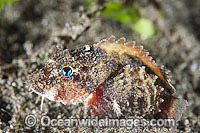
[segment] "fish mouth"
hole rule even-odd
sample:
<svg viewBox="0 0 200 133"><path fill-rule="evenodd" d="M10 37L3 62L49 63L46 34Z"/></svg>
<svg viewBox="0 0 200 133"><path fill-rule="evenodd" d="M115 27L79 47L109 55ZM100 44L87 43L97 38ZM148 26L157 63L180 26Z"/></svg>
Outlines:
<svg viewBox="0 0 200 133"><path fill-rule="evenodd" d="M35 89L32 89L33 92L37 94L50 100L51 101L55 101L55 97L57 92L55 88L51 88L50 90L42 90L42 92L39 91Z"/></svg>
<svg viewBox="0 0 200 133"><path fill-rule="evenodd" d="M83 89L73 88L74 89L64 88L55 88L53 87L49 89L44 89L42 93L41 93L36 90L32 89L33 91L34 92L39 95L48 99L51 101L62 102L60 103L67 104L71 104L76 105L80 103L84 103L85 99L87 99L87 98L90 94L90 93Z"/></svg>

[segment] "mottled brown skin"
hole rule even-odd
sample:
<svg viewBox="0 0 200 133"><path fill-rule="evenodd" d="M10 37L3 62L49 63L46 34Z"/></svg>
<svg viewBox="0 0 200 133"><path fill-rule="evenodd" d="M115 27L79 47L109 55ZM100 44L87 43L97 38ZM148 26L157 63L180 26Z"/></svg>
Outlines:
<svg viewBox="0 0 200 133"><path fill-rule="evenodd" d="M169 80L168 75L165 70L153 62L146 52L141 51L141 47L135 46L133 42L125 43L123 38L116 41L113 36L110 39L101 41L100 43L90 46L87 45L83 47L73 50L65 50L57 53L46 62L44 68L32 74L29 81L30 87L33 91L53 101L57 101L66 104L72 104L83 103L86 110L91 110L94 115L104 114L115 117L116 116L132 116L135 118L174 118L179 120L186 105L184 100L173 97L174 89ZM73 70L71 77L64 77L61 73L61 71L64 66L70 66Z"/></svg>

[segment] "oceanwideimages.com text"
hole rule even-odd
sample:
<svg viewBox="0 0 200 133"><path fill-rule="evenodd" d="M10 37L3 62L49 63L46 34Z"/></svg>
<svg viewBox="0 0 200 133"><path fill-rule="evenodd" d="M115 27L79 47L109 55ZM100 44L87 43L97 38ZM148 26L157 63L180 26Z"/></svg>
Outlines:
<svg viewBox="0 0 200 133"><path fill-rule="evenodd" d="M36 126L36 124L40 124L40 125L45 127L49 126L56 127L56 126L63 127L102 127L126 127L130 129L134 128L135 127L144 127L148 126L155 127L161 127L165 126L169 127L176 126L176 121L173 119L132 119L133 118L125 119L112 119L108 117L106 117L103 119L99 119L98 117L92 118L80 119L76 118L62 119L51 119L49 116L45 115L43 116L39 119L35 117L36 116L30 114L26 116L25 121L26 126L31 127Z"/></svg>

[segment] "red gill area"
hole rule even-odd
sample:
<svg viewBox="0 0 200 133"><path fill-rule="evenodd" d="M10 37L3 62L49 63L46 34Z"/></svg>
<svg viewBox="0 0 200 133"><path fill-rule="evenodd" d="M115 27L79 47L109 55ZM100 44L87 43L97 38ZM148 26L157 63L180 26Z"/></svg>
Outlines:
<svg viewBox="0 0 200 133"><path fill-rule="evenodd" d="M100 114L110 111L109 107L111 103L111 99L109 97L105 97L103 96L103 92L106 87L106 85L107 84L103 83L99 85L98 85L95 91L91 93L85 101L86 106L90 107L92 110L93 115L97 113Z"/></svg>
<svg viewBox="0 0 200 133"><path fill-rule="evenodd" d="M95 91L91 93L86 101L86 104L89 105L93 104L93 105L97 104L97 102L101 99L102 99L103 95L103 91L102 87L104 87L100 84L101 85L98 85Z"/></svg>

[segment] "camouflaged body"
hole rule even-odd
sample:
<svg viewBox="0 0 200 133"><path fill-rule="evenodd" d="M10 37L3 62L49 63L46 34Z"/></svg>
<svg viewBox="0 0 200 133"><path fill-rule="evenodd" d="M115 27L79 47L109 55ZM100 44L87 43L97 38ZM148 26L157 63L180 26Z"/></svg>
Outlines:
<svg viewBox="0 0 200 133"><path fill-rule="evenodd" d="M96 114L101 114L113 116L132 116L135 118L173 118L177 119L181 118L182 110L185 106L186 102L173 96L174 88L166 83L169 83L164 80L168 78L168 74L164 73L164 69L159 68L159 71L162 77L155 73L153 68L141 59L140 56L134 56L124 52L120 53L116 50L111 50L108 48L103 48L98 44L96 45L86 45L83 47L72 50L65 50L57 53L46 62L44 67L32 74L29 81L30 87L33 91L53 101L57 101L66 104L73 104L82 103L89 106L87 108ZM61 73L62 67L69 66L74 70L70 77L64 77ZM88 100L95 91L96 98L93 102L88 102ZM109 43L113 43L112 39Z"/></svg>

